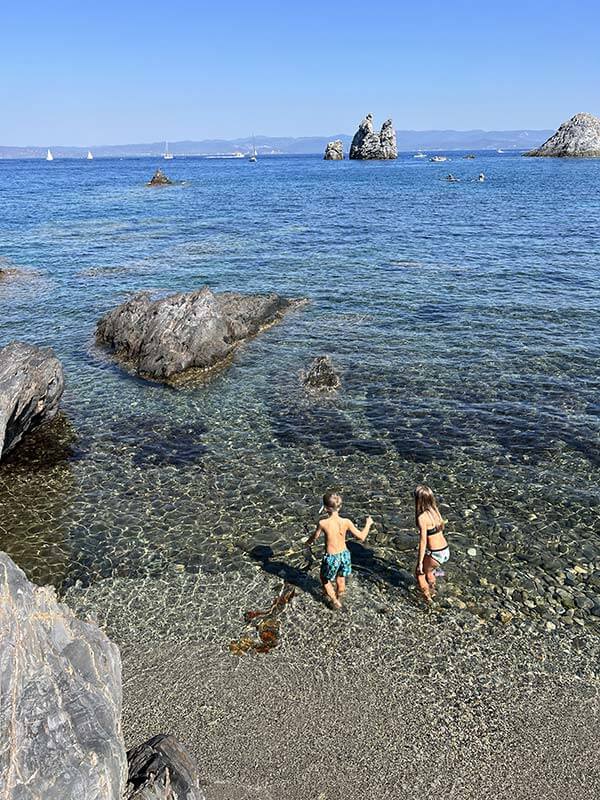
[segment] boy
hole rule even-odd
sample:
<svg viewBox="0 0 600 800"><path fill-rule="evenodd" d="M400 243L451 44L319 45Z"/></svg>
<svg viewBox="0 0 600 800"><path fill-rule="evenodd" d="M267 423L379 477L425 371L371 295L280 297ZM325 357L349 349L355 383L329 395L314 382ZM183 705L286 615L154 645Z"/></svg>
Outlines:
<svg viewBox="0 0 600 800"><path fill-rule="evenodd" d="M345 580L352 572L350 553L346 547L346 536L348 532L361 541L365 540L373 523L372 517L368 516L363 529L359 531L351 520L340 517L339 512L342 505L342 497L337 493L330 491L323 496L323 508L329 517L318 522L314 532L308 539L306 543L310 547L323 532L325 539L325 553L321 563L320 576L324 592L334 609L342 609L340 600L345 590ZM333 584L335 580L335 589Z"/></svg>

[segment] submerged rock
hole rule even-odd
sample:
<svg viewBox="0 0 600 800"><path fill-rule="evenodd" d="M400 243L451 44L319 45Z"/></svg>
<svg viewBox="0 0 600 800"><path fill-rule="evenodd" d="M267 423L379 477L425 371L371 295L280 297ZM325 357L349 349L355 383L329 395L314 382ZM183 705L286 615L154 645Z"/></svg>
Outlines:
<svg viewBox="0 0 600 800"><path fill-rule="evenodd" d="M530 157L600 157L600 118L588 113L578 113L569 120L561 124L558 130L541 146L524 154Z"/></svg>
<svg viewBox="0 0 600 800"><path fill-rule="evenodd" d="M0 732L0 785L3 799L12 800L120 800L126 776L125 748L121 731L121 667L118 649L96 625L78 620L67 607L58 603L53 589L35 587L5 553L0 553Z"/></svg>
<svg viewBox="0 0 600 800"><path fill-rule="evenodd" d="M303 382L305 387L322 391L332 391L338 389L341 384L340 378L335 370L331 359L327 356L318 356L312 363L308 371L304 376Z"/></svg>
<svg viewBox="0 0 600 800"><path fill-rule="evenodd" d="M357 131L353 138L349 155L350 159L364 160L375 159L396 159L398 154L396 140L396 135L391 118L387 120L383 125L379 134L374 131L372 114L368 114L361 122Z"/></svg>
<svg viewBox="0 0 600 800"><path fill-rule="evenodd" d="M343 160L344 158L343 144L341 140L335 140L328 143L325 150L324 156L324 160Z"/></svg>
<svg viewBox="0 0 600 800"><path fill-rule="evenodd" d="M173 185L174 182L166 176L159 167L151 179L147 184L149 186L154 186Z"/></svg>
<svg viewBox="0 0 600 800"><path fill-rule="evenodd" d="M205 800L205 796L200 787L198 771L194 762L185 748L173 736L160 734L126 753L129 765L129 774L124 796L124 800Z"/></svg>
<svg viewBox="0 0 600 800"><path fill-rule="evenodd" d="M64 372L60 362L50 348L41 348L22 342L13 342L0 350L0 458L14 448L28 431L33 430L56 415L64 388Z"/></svg>
<svg viewBox="0 0 600 800"><path fill-rule="evenodd" d="M281 319L284 313L297 305L298 301L289 300L274 293L266 295L245 295L237 293L214 294L207 286L193 292L175 294L154 301L148 292L141 293L105 315L97 325L97 340L115 349L117 355L132 363L139 375L165 380L190 368L205 369L222 364L240 342L258 333L265 327Z"/></svg>

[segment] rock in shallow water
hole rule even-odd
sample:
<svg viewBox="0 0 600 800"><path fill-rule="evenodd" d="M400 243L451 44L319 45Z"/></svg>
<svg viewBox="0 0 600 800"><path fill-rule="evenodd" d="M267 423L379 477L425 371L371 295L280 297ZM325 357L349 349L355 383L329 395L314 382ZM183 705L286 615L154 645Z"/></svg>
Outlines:
<svg viewBox="0 0 600 800"><path fill-rule="evenodd" d="M274 294L262 295L246 295L235 293L214 294L207 286L194 292L176 294L153 301L149 293L140 293L104 316L98 323L97 340L114 348L117 353L133 364L139 375L165 380L190 368L210 368L223 362L240 342L258 333L262 328L279 320L283 314L299 303Z"/></svg>
<svg viewBox="0 0 600 800"><path fill-rule="evenodd" d="M364 160L375 160L396 159L398 154L396 140L396 135L391 118L387 120L383 125L379 134L374 132L372 115L368 114L362 121L352 141L349 155L349 159Z"/></svg>
<svg viewBox="0 0 600 800"><path fill-rule="evenodd" d="M588 113L578 113L566 122L562 123L557 132L553 135L537 149L525 153L526 156L535 157L600 157L600 118Z"/></svg>
<svg viewBox="0 0 600 800"><path fill-rule="evenodd" d="M160 734L128 752L129 776L123 800L205 800L204 794L201 790L197 768L187 751L173 736Z"/></svg>
<svg viewBox="0 0 600 800"><path fill-rule="evenodd" d="M0 736L0 789L5 800L120 800L126 774L125 750L121 730L121 667L118 649L95 625L78 620L66 607L58 603L53 589L35 587L5 553L0 553Z"/></svg>
<svg viewBox="0 0 600 800"><path fill-rule="evenodd" d="M303 380L305 387L322 391L330 391L338 389L341 384L339 376L336 372L331 359L327 356L318 356L312 363Z"/></svg>
<svg viewBox="0 0 600 800"><path fill-rule="evenodd" d="M0 458L16 446L27 432L52 419L57 413L64 388L64 372L60 362L50 348L40 348L23 342L13 342L0 350Z"/></svg>

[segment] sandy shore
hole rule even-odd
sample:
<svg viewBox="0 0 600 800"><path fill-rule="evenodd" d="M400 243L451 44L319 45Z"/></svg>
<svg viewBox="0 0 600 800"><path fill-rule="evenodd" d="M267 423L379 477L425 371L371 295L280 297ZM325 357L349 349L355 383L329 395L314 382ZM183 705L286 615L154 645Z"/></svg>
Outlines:
<svg viewBox="0 0 600 800"><path fill-rule="evenodd" d="M347 598L348 610L338 615L326 610L311 592L300 592L281 615L281 644L268 654L233 656L227 643L244 633L243 610L268 604L278 586L275 578L260 573L228 582L217 576L201 579L182 576L180 586L153 579L100 584L79 597L79 608L93 609L123 650L124 730L128 746L159 732L171 732L187 744L199 764L208 800L372 800L437 797L463 800L593 799L600 795L600 775L596 768L600 720L600 683L597 672L598 644L595 635L582 631L531 637L473 621L448 609L428 614L404 598L375 591L369 582L355 577Z"/></svg>

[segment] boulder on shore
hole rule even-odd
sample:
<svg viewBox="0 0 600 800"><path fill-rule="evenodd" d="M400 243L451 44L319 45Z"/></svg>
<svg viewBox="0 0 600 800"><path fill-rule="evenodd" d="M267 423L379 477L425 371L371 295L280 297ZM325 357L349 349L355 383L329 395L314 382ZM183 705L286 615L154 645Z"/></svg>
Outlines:
<svg viewBox="0 0 600 800"><path fill-rule="evenodd" d="M124 800L172 800L177 797L183 800L206 800L200 786L198 771L196 765L185 748L173 736L161 734L152 738L145 743L134 748L127 753L129 771Z"/></svg>
<svg viewBox="0 0 600 800"><path fill-rule="evenodd" d="M166 176L164 172L160 168L156 170L156 171L151 179L147 184L147 186L156 186L173 185L174 182Z"/></svg>
<svg viewBox="0 0 600 800"><path fill-rule="evenodd" d="M335 370L331 358L327 356L320 356L315 358L304 377L303 382L305 387L310 389L322 391L332 391L338 389L341 385L340 377Z"/></svg>
<svg viewBox="0 0 600 800"><path fill-rule="evenodd" d="M5 553L0 553L0 719L0 786L5 800L120 800L126 777L126 759L121 727L121 667L118 649L96 625L78 620L67 607L58 603L53 588L34 586Z"/></svg>
<svg viewBox="0 0 600 800"><path fill-rule="evenodd" d="M398 154L396 140L396 135L391 118L387 120L383 125L379 134L374 131L372 114L368 114L361 122L358 129L353 138L349 155L349 159L364 160L375 160L396 159Z"/></svg>
<svg viewBox="0 0 600 800"><path fill-rule="evenodd" d="M238 293L226 293L214 294L207 286L193 292L174 294L154 301L148 292L140 293L104 316L97 325L97 341L113 348L119 356L132 364L138 374L161 380L166 380L190 368L205 369L220 365L232 352L239 343L258 333L265 327L281 319L285 312L298 305L298 301L289 300L274 293L263 295L246 295Z"/></svg>
<svg viewBox="0 0 600 800"><path fill-rule="evenodd" d="M53 418L57 413L64 388L64 373L61 363L50 348L39 348L27 343L14 341L0 350L0 459L20 442L25 434Z"/></svg>
<svg viewBox="0 0 600 800"><path fill-rule="evenodd" d="M545 142L538 148L527 152L523 155L530 157L600 157L600 118L588 113L578 113L566 122L562 123L558 130Z"/></svg>
<svg viewBox="0 0 600 800"><path fill-rule="evenodd" d="M343 160L344 158L343 144L341 140L335 140L328 143L325 150L324 156L324 160Z"/></svg>

